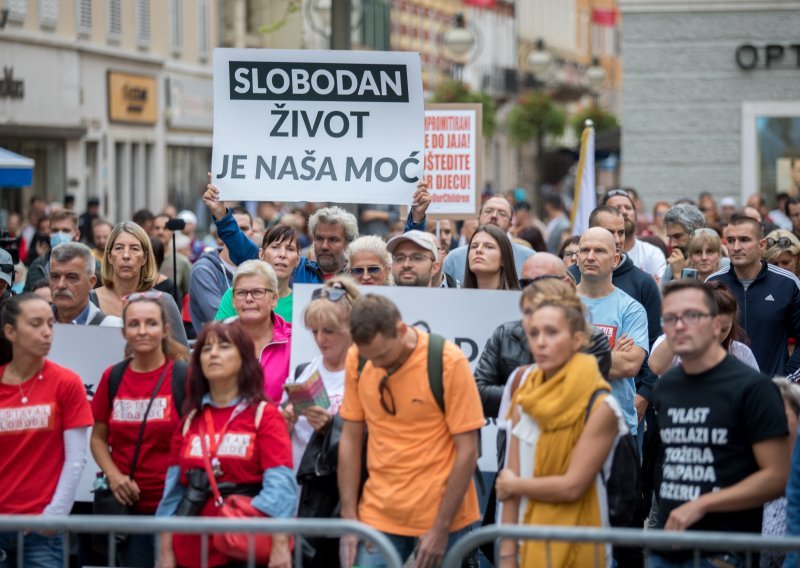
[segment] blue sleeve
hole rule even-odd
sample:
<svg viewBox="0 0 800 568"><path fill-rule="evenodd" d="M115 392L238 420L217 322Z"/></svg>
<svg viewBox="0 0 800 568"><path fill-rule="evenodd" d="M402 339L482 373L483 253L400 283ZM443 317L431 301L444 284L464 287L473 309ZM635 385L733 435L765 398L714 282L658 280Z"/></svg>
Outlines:
<svg viewBox="0 0 800 568"><path fill-rule="evenodd" d="M643 349L647 355L650 350L650 345L648 333L648 324L647 313L642 305L634 300L626 312L623 317L623 332L633 338L635 344Z"/></svg>
<svg viewBox="0 0 800 568"><path fill-rule="evenodd" d="M165 483L163 495L155 514L156 517L165 517L174 516L175 513L184 493L184 488L180 483L180 467L176 465L168 468L165 479Z"/></svg>
<svg viewBox="0 0 800 568"><path fill-rule="evenodd" d="M412 230L416 230L425 231L426 229L426 217L419 223L414 223L411 211L409 210L407 221L405 226L404 231L405 232Z"/></svg>
<svg viewBox="0 0 800 568"><path fill-rule="evenodd" d="M297 504L297 494L298 490L295 476L291 468L284 466L279 466L265 470L263 476L263 486L261 491L251 502L252 506L272 518L289 518L294 516Z"/></svg>
<svg viewBox="0 0 800 568"><path fill-rule="evenodd" d="M228 249L231 262L237 266L247 260L257 259L259 256L259 249L251 240L247 238L239 228L232 214L228 211L225 216L218 220L214 221L217 229L217 233Z"/></svg>
<svg viewBox="0 0 800 568"><path fill-rule="evenodd" d="M786 490L787 503L786 510L786 536L796 536L800 535L800 444L795 444L792 454L791 471ZM795 568L800 560L800 554L795 551L788 553L783 564L784 568Z"/></svg>

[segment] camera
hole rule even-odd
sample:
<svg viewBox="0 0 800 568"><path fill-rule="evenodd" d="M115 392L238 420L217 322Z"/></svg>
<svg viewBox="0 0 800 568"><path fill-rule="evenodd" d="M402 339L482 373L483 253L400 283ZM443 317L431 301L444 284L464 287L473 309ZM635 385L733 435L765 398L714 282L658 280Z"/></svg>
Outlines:
<svg viewBox="0 0 800 568"><path fill-rule="evenodd" d="M188 483L181 501L178 506L175 515L179 517L190 516L198 516L210 495L210 484L207 474L204 469L195 468L187 471L186 476Z"/></svg>

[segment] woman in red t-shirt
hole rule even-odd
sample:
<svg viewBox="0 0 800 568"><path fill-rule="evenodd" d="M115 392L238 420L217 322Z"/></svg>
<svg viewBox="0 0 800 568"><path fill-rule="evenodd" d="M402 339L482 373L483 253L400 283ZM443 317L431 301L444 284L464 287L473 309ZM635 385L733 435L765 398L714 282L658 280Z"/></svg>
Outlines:
<svg viewBox="0 0 800 568"><path fill-rule="evenodd" d="M11 345L12 358L7 365L0 367L0 430L2 442L0 453L0 515L28 515L65 516L70 513L86 459L86 431L93 421L83 382L76 374L45 359L52 344L54 316L48 303L31 292L11 298L4 306L0 318L3 333ZM63 534L45 535L30 531L24 537L23 566L35 568L63 565ZM0 533L0 558L13 562L17 555L17 532Z"/></svg>
<svg viewBox="0 0 800 568"><path fill-rule="evenodd" d="M91 448L93 456L107 478L108 484L120 504L132 506L134 514L153 515L163 494L165 476L170 460L170 446L172 437L180 421L179 403L173 399L173 372L175 360L187 360L189 351L171 337L159 291L134 294L128 297L122 312L123 324L122 332L127 342L126 351L130 356L114 395L109 392L113 365L104 372L92 402L92 409L95 420L91 438ZM152 535L130 535L117 549L117 563L124 566L139 567L150 567L154 565L154 540ZM138 454L133 479L130 475L136 444L146 411L148 416Z"/></svg>
<svg viewBox="0 0 800 568"><path fill-rule="evenodd" d="M293 517L297 498L297 486L292 467L292 451L286 423L274 403L265 399L261 366L254 356L254 345L238 320L229 324L214 322L205 326L199 334L193 353L188 382L188 398L186 408L191 411L173 439L172 462L168 471L164 494L156 516L188 515L217 516L218 509L205 483L201 482L206 470L203 446L199 432L206 432L208 458L218 484L236 484L227 494L243 494L253 496L251 505L269 517ZM201 538L197 535L162 534L160 542L160 567L165 568L174 566L201 567ZM291 568L291 554L288 535L272 535L270 568ZM208 566L225 566L232 560L213 547L209 540ZM220 487L223 497L227 493Z"/></svg>

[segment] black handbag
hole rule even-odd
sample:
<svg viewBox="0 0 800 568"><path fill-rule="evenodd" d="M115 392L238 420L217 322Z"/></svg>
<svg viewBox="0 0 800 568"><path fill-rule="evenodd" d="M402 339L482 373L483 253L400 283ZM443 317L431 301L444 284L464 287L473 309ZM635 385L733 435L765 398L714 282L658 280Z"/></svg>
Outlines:
<svg viewBox="0 0 800 568"><path fill-rule="evenodd" d="M132 514L132 507L121 503L117 500L110 488L106 475L100 476L105 479L104 487L93 490L93 514L119 516ZM152 393L143 419L141 423L137 440L135 447L130 469L129 477L133 480L135 473L148 415L156 396L160 389L166 374L167 367L166 365ZM109 551L109 540L106 535L98 534L92 534L92 545L96 552L103 555L107 555ZM122 533L115 533L115 541L117 547L126 543L129 535Z"/></svg>

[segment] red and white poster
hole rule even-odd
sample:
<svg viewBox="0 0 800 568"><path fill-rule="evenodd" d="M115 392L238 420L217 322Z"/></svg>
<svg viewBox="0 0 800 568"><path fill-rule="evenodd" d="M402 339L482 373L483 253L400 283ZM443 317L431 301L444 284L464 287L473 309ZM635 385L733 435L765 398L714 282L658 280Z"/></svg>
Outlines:
<svg viewBox="0 0 800 568"><path fill-rule="evenodd" d="M439 217L464 218L477 215L480 204L479 190L482 154L482 104L427 104L425 111L424 177L428 184L431 200L428 214Z"/></svg>

